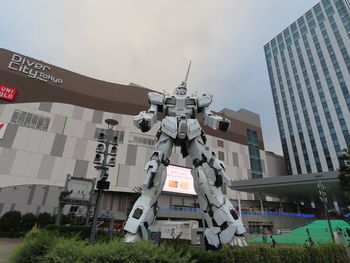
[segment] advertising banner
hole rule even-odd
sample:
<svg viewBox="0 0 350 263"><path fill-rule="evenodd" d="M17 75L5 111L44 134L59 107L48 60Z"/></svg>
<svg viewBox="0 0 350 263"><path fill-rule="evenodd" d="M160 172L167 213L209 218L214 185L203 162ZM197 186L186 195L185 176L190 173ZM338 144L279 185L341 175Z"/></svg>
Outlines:
<svg viewBox="0 0 350 263"><path fill-rule="evenodd" d="M69 179L67 186L67 191L72 191L68 198L72 200L89 201L91 196L91 188L92 190L93 181L91 180L87 180L83 178L77 178L73 177Z"/></svg>
<svg viewBox="0 0 350 263"><path fill-rule="evenodd" d="M6 123L0 122L0 139L2 139L4 135L8 124Z"/></svg>
<svg viewBox="0 0 350 263"><path fill-rule="evenodd" d="M197 237L197 230L199 226L198 221L193 220L183 221L158 220L157 220L154 225L155 229L157 232L161 232L161 238L164 239L173 239L178 237L183 240L191 240Z"/></svg>
<svg viewBox="0 0 350 263"><path fill-rule="evenodd" d="M17 90L14 88L9 87L4 85L0 85L0 99L4 99L6 100L13 101L15 97Z"/></svg>
<svg viewBox="0 0 350 263"><path fill-rule="evenodd" d="M180 193L185 194L196 195L194 188L193 182L193 178L191 173L191 169L170 165L167 168L167 176L163 191L166 191Z"/></svg>

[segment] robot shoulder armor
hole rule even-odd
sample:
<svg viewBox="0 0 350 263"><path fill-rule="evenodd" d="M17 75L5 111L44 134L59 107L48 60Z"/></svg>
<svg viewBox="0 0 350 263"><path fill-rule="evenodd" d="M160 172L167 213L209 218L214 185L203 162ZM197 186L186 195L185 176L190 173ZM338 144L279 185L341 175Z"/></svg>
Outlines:
<svg viewBox="0 0 350 263"><path fill-rule="evenodd" d="M212 102L213 96L210 94L205 93L201 95L198 98L198 107L201 108L209 106Z"/></svg>
<svg viewBox="0 0 350 263"><path fill-rule="evenodd" d="M163 105L164 97L164 95L160 93L154 92L149 92L148 95L149 100L151 104L162 105Z"/></svg>

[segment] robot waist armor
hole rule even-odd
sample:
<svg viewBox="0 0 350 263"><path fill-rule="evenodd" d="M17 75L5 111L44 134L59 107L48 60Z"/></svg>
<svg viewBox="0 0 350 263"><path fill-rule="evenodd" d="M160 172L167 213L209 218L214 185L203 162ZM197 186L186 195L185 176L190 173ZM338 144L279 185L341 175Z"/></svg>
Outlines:
<svg viewBox="0 0 350 263"><path fill-rule="evenodd" d="M175 117L167 116L162 120L161 127L161 131L168 135L174 139L184 139L187 137L188 140L191 140L196 137L201 135L202 130L200 125L197 119L188 119L185 117L181 117L179 116Z"/></svg>

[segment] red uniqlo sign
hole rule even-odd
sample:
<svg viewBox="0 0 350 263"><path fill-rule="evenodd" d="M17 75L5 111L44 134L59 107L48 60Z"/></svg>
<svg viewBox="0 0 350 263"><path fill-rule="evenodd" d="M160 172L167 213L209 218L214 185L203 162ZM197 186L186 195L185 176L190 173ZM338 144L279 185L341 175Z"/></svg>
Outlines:
<svg viewBox="0 0 350 263"><path fill-rule="evenodd" d="M6 123L0 122L0 139L2 139L6 130L8 124Z"/></svg>
<svg viewBox="0 0 350 263"><path fill-rule="evenodd" d="M13 101L15 97L16 91L18 91L14 88L9 87L2 85L0 85L0 99L5 99L11 101Z"/></svg>

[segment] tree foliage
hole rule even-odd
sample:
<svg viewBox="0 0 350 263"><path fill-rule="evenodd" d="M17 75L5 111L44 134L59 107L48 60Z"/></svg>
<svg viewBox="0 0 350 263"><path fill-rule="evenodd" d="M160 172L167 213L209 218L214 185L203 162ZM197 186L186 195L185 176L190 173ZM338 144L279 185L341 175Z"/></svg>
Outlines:
<svg viewBox="0 0 350 263"><path fill-rule="evenodd" d="M29 231L29 230L33 228L37 221L37 217L32 213L27 213L22 216L22 220L20 226L20 230L25 233Z"/></svg>
<svg viewBox="0 0 350 263"><path fill-rule="evenodd" d="M0 231L12 232L13 233L18 232L19 228L20 228L21 218L22 217L20 212L16 211L7 211L0 219Z"/></svg>
<svg viewBox="0 0 350 263"><path fill-rule="evenodd" d="M350 148L349 145L347 149L343 149L343 154L339 159L340 163L339 174L339 178L341 189L343 190L344 200L347 204L350 204Z"/></svg>
<svg viewBox="0 0 350 263"><path fill-rule="evenodd" d="M44 227L46 226L54 223L54 217L49 214L50 213L45 212L44 213L40 213L37 218L37 223L39 227Z"/></svg>

